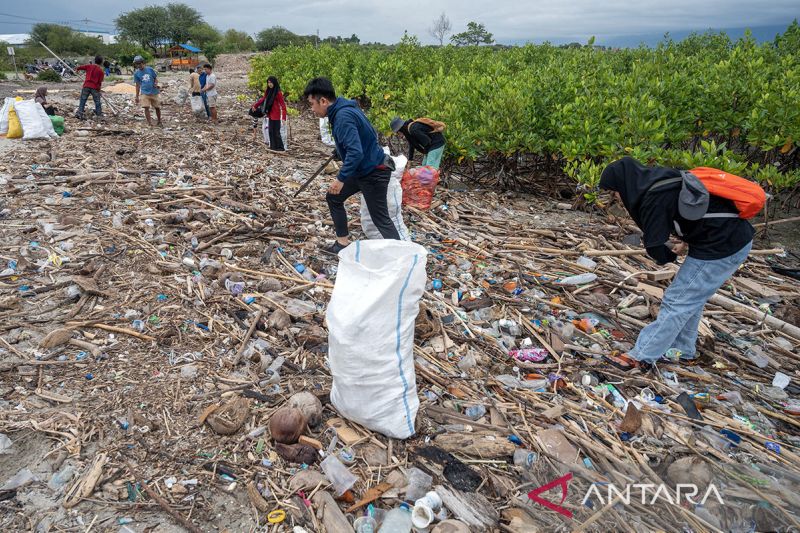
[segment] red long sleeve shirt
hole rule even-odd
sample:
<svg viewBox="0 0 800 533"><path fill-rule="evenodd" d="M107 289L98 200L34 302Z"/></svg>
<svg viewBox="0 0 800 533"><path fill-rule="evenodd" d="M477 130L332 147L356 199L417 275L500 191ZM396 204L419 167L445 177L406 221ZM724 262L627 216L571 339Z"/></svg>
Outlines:
<svg viewBox="0 0 800 533"><path fill-rule="evenodd" d="M82 70L86 71L85 80L83 86L85 88L100 90L101 89L101 85L105 75L103 69L99 66L95 64L88 64L77 67L78 71Z"/></svg>
<svg viewBox="0 0 800 533"><path fill-rule="evenodd" d="M287 107L282 91L279 91L274 99L272 107L267 114L267 118L270 120L283 120L287 115ZM255 103L253 107L257 108L263 104L266 95L264 95Z"/></svg>

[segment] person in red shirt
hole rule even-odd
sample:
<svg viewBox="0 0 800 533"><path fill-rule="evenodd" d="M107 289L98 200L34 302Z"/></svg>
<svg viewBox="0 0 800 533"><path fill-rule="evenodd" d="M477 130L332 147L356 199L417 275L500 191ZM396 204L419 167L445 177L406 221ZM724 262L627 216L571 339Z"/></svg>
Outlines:
<svg viewBox="0 0 800 533"><path fill-rule="evenodd" d="M76 69L79 71L83 70L86 74L80 97L79 107L76 113L76 118L83 120L85 118L84 109L89 96L91 95L94 101L96 117L101 118L102 114L101 96L100 92L103 79L105 75L102 66L103 62L103 58L99 55L94 58L94 64L81 65Z"/></svg>
<svg viewBox="0 0 800 533"><path fill-rule="evenodd" d="M264 96L255 103L250 110L255 111L260 109L269 122L268 126L270 149L277 151L284 151L285 149L281 135L281 121L286 119L287 115L287 109L284 97L276 77L270 76L267 81L267 85Z"/></svg>

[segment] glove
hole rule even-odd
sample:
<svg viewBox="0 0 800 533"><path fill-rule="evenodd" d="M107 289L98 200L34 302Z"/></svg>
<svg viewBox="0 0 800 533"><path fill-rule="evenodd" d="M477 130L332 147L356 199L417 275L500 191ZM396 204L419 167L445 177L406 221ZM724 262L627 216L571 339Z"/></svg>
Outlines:
<svg viewBox="0 0 800 533"><path fill-rule="evenodd" d="M332 151L333 160L336 161L341 162L342 160L337 150L334 148Z"/></svg>

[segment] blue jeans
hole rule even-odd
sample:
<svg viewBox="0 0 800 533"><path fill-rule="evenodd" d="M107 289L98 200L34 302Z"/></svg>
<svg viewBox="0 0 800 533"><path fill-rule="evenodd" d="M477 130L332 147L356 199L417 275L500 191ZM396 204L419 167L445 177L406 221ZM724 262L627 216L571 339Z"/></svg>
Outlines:
<svg viewBox="0 0 800 533"><path fill-rule="evenodd" d="M695 356L699 324L705 304L746 259L752 247L751 241L739 251L725 258L714 260L700 260L688 257L684 261L673 281L666 291L656 320L641 330L634 348L629 355L637 360L651 363L660 359L670 347L681 351L684 357L691 358Z"/></svg>
<svg viewBox="0 0 800 533"><path fill-rule="evenodd" d="M201 95L207 117L210 117L210 111L207 98L207 94L204 92L202 92Z"/></svg>
<svg viewBox="0 0 800 533"><path fill-rule="evenodd" d="M438 170L440 166L442 157L445 147L444 146L432 150L425 155L422 162L422 166L431 166Z"/></svg>
<svg viewBox="0 0 800 533"><path fill-rule="evenodd" d="M85 106L90 95L92 96L95 107L95 116L102 116L101 96L99 90L90 88L84 87L81 92L79 104L79 108L76 114L81 118L83 117Z"/></svg>

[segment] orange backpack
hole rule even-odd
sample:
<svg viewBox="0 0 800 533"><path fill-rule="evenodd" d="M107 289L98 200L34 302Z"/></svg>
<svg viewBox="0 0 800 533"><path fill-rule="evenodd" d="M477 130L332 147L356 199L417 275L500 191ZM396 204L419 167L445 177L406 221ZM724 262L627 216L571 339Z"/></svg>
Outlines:
<svg viewBox="0 0 800 533"><path fill-rule="evenodd" d="M446 124L442 122L434 120L430 118L426 117L420 117L412 122L418 122L427 125L432 128L433 133L439 133L443 132L446 128Z"/></svg>
<svg viewBox="0 0 800 533"><path fill-rule="evenodd" d="M739 213L739 218L746 219L751 219L759 213L766 203L766 192L756 183L738 176L717 169L706 167L697 167L689 171L701 181L711 195L731 200L734 204Z"/></svg>

